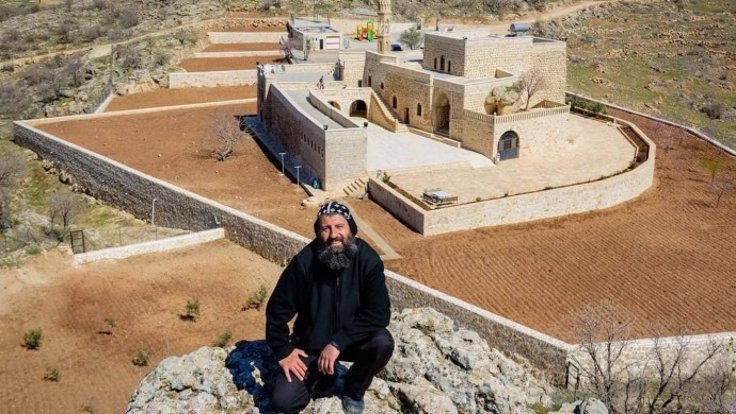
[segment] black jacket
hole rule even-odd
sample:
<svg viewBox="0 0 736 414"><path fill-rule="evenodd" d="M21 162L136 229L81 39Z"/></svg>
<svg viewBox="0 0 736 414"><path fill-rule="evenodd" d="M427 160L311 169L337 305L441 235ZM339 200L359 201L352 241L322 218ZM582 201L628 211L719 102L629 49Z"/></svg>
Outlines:
<svg viewBox="0 0 736 414"><path fill-rule="evenodd" d="M383 264L376 252L362 240L356 238L358 250L351 266L341 271L330 270L316 258L318 241L314 240L293 258L282 274L268 302L266 313L266 340L278 361L288 356L296 346L310 354L317 354L328 344L334 341L342 351L352 344L366 338L372 333L387 326L390 318L390 303L386 285ZM291 337L287 323L297 314Z"/></svg>

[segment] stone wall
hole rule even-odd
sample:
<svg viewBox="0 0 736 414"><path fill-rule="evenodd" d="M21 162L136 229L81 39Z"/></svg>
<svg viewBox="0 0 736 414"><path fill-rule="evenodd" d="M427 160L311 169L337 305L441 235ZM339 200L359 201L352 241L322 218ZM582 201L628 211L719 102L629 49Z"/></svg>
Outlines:
<svg viewBox="0 0 736 414"><path fill-rule="evenodd" d="M461 135L462 147L479 153L487 157L492 159L495 154L494 146L496 146L493 136L494 128L493 130L492 116L481 113L469 111L465 110L462 122L462 128Z"/></svg>
<svg viewBox="0 0 736 414"><path fill-rule="evenodd" d="M494 158L498 151L498 143L502 135L508 131L517 133L519 140L519 157L522 158L529 154L542 154L551 152L560 147L562 136L569 118L569 107L565 105L558 108L542 109L534 109L510 115L492 117L493 121L492 129L493 131L490 155L485 155L490 158Z"/></svg>
<svg viewBox="0 0 736 414"><path fill-rule="evenodd" d="M422 65L425 69L461 76L468 76L468 73L474 73L468 70L466 60L466 40L429 33L425 35L424 42L424 53ZM444 70L442 69L444 61Z"/></svg>
<svg viewBox="0 0 736 414"><path fill-rule="evenodd" d="M77 265L85 264L99 261L115 259L122 259L138 255L153 253L164 252L205 243L221 239L225 237L224 229L220 228L206 230L194 233L176 236L163 239L98 250L78 254L74 254L73 263Z"/></svg>
<svg viewBox="0 0 736 414"><path fill-rule="evenodd" d="M341 75L341 79L346 86L351 87L358 87L358 81L362 81L363 78L366 56L365 52L340 52L339 57L339 61L343 62L343 67Z"/></svg>
<svg viewBox="0 0 736 414"><path fill-rule="evenodd" d="M140 219L150 220L152 202L156 198L156 224L164 226L199 231L220 227L224 228L229 239L275 262L283 264L310 240L292 232L137 171L115 161L57 138L34 127L38 121L14 122L14 142L33 151L43 158L54 161L57 167L71 174L80 185L96 198L128 212Z"/></svg>
<svg viewBox="0 0 736 414"><path fill-rule="evenodd" d="M261 56L273 58L276 57L282 57L285 55L281 50L275 49L274 50L258 51L251 51L229 52L195 52L194 55L195 58L217 58L240 57L246 57ZM272 58L267 60L273 60Z"/></svg>
<svg viewBox="0 0 736 414"><path fill-rule="evenodd" d="M288 34L287 32L209 32L208 36L210 43L224 43L228 44L235 43L256 43L279 42L282 38L286 38Z"/></svg>
<svg viewBox="0 0 736 414"><path fill-rule="evenodd" d="M481 227L520 223L607 208L635 198L652 186L654 172L655 146L635 125L621 121L617 121L631 127L649 146L649 155L647 160L633 169L596 181L480 202L466 204L424 211L412 205L413 203L393 189L382 183L372 179L369 183L369 192L376 201L410 227L426 236ZM422 214L421 220L417 215Z"/></svg>
<svg viewBox="0 0 736 414"><path fill-rule="evenodd" d="M257 69L249 70L218 71L202 72L174 72L169 74L169 88L209 87L226 86L251 85L257 83Z"/></svg>

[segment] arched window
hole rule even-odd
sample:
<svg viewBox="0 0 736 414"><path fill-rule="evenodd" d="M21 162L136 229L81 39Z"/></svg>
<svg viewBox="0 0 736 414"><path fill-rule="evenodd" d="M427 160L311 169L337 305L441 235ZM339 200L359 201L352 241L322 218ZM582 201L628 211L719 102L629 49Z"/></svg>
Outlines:
<svg viewBox="0 0 736 414"><path fill-rule="evenodd" d="M380 84L380 89L383 90L384 88L384 84L382 81Z"/></svg>
<svg viewBox="0 0 736 414"><path fill-rule="evenodd" d="M437 59L435 56L434 61L434 68L436 71L437 67Z"/></svg>
<svg viewBox="0 0 736 414"><path fill-rule="evenodd" d="M392 105L395 110L397 107L397 97L395 96L393 96Z"/></svg>
<svg viewBox="0 0 736 414"><path fill-rule="evenodd" d="M443 54L440 59L440 71L444 71L445 69L445 59Z"/></svg>
<svg viewBox="0 0 736 414"><path fill-rule="evenodd" d="M450 72L451 72L451 62L448 58L447 67L447 71Z"/></svg>
<svg viewBox="0 0 736 414"><path fill-rule="evenodd" d="M421 103L418 103L417 106L417 110L416 112L417 116L421 116L422 114L422 107Z"/></svg>
<svg viewBox="0 0 736 414"><path fill-rule="evenodd" d="M369 75L368 78L368 87L371 87L372 85L372 76Z"/></svg>

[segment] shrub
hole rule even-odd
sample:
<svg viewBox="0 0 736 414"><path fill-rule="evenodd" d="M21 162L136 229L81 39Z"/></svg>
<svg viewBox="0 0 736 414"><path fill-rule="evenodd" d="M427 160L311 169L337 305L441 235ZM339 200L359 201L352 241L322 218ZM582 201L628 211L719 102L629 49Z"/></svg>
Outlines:
<svg viewBox="0 0 736 414"><path fill-rule="evenodd" d="M242 308L245 312L246 310L253 309L260 310L266 298L267 294L267 289L265 285L261 284L258 290L254 292L247 298L246 302Z"/></svg>
<svg viewBox="0 0 736 414"><path fill-rule="evenodd" d="M198 36L196 31L191 29L187 30L188 29L182 29L174 33L174 38L181 43L179 44L190 46L196 44L198 40Z"/></svg>
<svg viewBox="0 0 736 414"><path fill-rule="evenodd" d="M93 4L96 9L99 10L103 10L107 8L108 6L108 0L93 0Z"/></svg>
<svg viewBox="0 0 736 414"><path fill-rule="evenodd" d="M725 109L724 105L720 102L716 101L711 101L707 103L707 104L700 108L700 112L704 113L710 119L721 119L723 115Z"/></svg>
<svg viewBox="0 0 736 414"><path fill-rule="evenodd" d="M23 340L23 346L30 350L34 350L39 349L42 343L42 331L39 329L32 329L25 332Z"/></svg>
<svg viewBox="0 0 736 414"><path fill-rule="evenodd" d="M388 173L384 172L383 173L381 177L381 181L385 184L390 184L391 182L391 177Z"/></svg>
<svg viewBox="0 0 736 414"><path fill-rule="evenodd" d="M225 330L224 332L219 335L216 339L214 343L214 346L223 348L227 347L228 344L232 338L232 334L229 330Z"/></svg>
<svg viewBox="0 0 736 414"><path fill-rule="evenodd" d="M105 326L107 327L97 332L100 334L108 335L112 335L113 334L113 330L116 326L116 322L112 317L108 317L104 319Z"/></svg>
<svg viewBox="0 0 736 414"><path fill-rule="evenodd" d="M182 319L191 321L195 321L200 315L200 303L198 299L192 298L193 299L188 299L186 304L184 312L181 316Z"/></svg>
<svg viewBox="0 0 736 414"><path fill-rule="evenodd" d="M125 71L128 71L141 68L142 66L142 60L140 54L137 50L132 47L126 46L122 46L114 48L117 53L117 58L119 66Z"/></svg>
<svg viewBox="0 0 736 414"><path fill-rule="evenodd" d="M26 254L31 255L31 256L39 254L41 252L41 248L36 244L30 244L32 245L28 245L25 250L26 252Z"/></svg>
<svg viewBox="0 0 736 414"><path fill-rule="evenodd" d="M58 369L54 368L47 368L45 373L43 377L44 380L53 382L57 382L60 378L60 372Z"/></svg>
<svg viewBox="0 0 736 414"><path fill-rule="evenodd" d="M133 8L126 8L121 10L119 14L119 18L120 24L123 28L130 28L139 24L140 20L139 14L137 10Z"/></svg>
<svg viewBox="0 0 736 414"><path fill-rule="evenodd" d="M148 365L150 358L150 351L147 347L141 346L138 350L135 356L132 361L133 365L141 367Z"/></svg>

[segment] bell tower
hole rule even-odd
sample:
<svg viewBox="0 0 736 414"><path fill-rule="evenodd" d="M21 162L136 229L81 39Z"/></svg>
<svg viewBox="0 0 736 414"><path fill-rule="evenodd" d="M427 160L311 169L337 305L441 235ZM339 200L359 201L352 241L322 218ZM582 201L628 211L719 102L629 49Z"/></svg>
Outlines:
<svg viewBox="0 0 736 414"><path fill-rule="evenodd" d="M391 0L377 0L378 6L378 24L379 28L378 37L378 53L386 53L391 51L390 19L392 14L391 9Z"/></svg>

